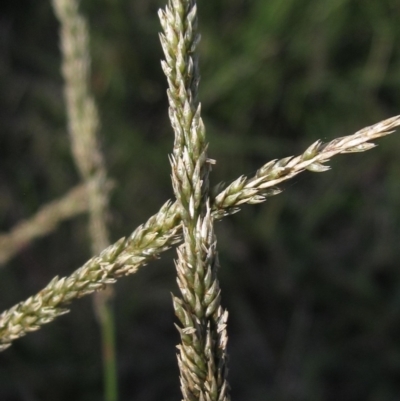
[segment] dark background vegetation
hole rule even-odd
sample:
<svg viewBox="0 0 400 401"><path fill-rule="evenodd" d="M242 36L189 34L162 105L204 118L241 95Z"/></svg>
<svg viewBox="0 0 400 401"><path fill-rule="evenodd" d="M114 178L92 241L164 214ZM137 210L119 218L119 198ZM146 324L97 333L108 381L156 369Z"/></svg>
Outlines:
<svg viewBox="0 0 400 401"><path fill-rule="evenodd" d="M217 224L224 306L229 309L230 382L234 401L388 401L400 399L400 135L396 134L378 141L380 147L364 154L340 156L331 161L332 170L322 174L304 173L283 186L286 191L258 206L244 206L241 212ZM331 140L400 113L400 0L221 0L199 1L200 25L203 39L200 46L202 79L200 93L210 146L210 156L218 160L212 178L214 184L251 173L270 159L299 154L316 139ZM159 65L162 54L157 34L160 30L156 10L165 4L160 0L82 0L82 8L91 23L93 69L92 85L101 113L103 146L111 177L118 183L112 197L111 229L113 241L130 233L172 196L168 158L174 140L167 113L166 82ZM48 0L25 0L3 3L0 18L0 229L4 232L35 213L45 203L61 196L80 181L69 148L62 88L57 23ZM150 401L180 400L176 354L177 335L169 292L177 293L172 250L160 259L114 285L121 400ZM0 356L0 401L102 400L102 377L99 334L90 296L73 303L71 313L20 340ZM62 224L54 233L29 245L0 271L0 309L5 309L39 291L56 275L68 275L90 258L85 215Z"/></svg>

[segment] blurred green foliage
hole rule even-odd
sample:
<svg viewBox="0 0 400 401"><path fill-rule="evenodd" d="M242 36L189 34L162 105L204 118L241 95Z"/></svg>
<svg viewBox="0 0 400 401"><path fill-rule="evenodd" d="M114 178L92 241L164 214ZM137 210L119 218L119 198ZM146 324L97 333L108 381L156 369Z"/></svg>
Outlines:
<svg viewBox="0 0 400 401"><path fill-rule="evenodd" d="M396 401L400 393L400 187L400 140L397 134L379 141L379 148L364 154L341 156L332 161L332 171L320 175L305 173L287 184L283 193L258 206L245 206L241 212L217 224L224 305L230 310L230 378L233 400L274 401ZM213 183L250 173L271 159L297 154L318 138L330 141L400 112L400 0L252 0L221 0L199 3L201 33L200 62L202 77L200 96L210 143L210 156L218 160L212 176ZM112 200L111 228L114 240L131 232L172 196L168 158L173 142L167 111L166 84L159 65L162 54L157 35L160 29L156 11L165 4L160 0L82 0L82 9L90 21L93 64L92 86L101 112L103 146L111 174L117 183ZM57 25L49 1L22 0L1 5L0 24L0 229L4 232L79 182L70 153L62 92ZM121 400L150 401L180 399L174 346L178 341L169 293L176 290L172 250L159 261L116 283L115 290ZM97 400L101 398L100 341L89 298L73 304L71 314L20 340L0 356L0 399L4 401L25 400ZM32 244L0 271L0 307L4 309L40 290L55 275L67 275L86 261L90 254L84 216L65 223L53 235Z"/></svg>

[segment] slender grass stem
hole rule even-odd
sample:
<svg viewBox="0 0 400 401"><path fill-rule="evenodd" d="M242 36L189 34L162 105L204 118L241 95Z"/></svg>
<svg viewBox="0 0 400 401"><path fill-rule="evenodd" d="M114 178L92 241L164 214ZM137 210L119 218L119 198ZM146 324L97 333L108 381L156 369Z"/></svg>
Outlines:
<svg viewBox="0 0 400 401"><path fill-rule="evenodd" d="M98 138L99 124L98 112L95 100L90 89L90 68L91 60L89 48L89 32L86 20L79 10L78 0L53 0L54 10L60 22L61 28L62 69L65 81L65 94L68 118L68 123L73 156L81 176L87 187L89 210L89 232L92 248L92 254L97 254L109 245L107 218L109 198L109 189L106 184L107 180L107 173ZM94 306L98 320L102 340L105 396L106 401L117 401L117 380L114 336L110 334L114 332L114 319L110 299L112 292L111 288L105 291L94 294Z"/></svg>
<svg viewBox="0 0 400 401"><path fill-rule="evenodd" d="M66 220L88 211L87 192L86 186L82 184L72 189L60 198L52 201L42 206L38 212L28 219L18 223L9 233L0 233L0 267L5 264L17 253L37 238L44 236L55 230L60 223Z"/></svg>
<svg viewBox="0 0 400 401"><path fill-rule="evenodd" d="M101 325L103 363L104 389L105 400L110 401L116 401L118 398L118 383L116 349L114 314L110 299L112 297L108 296L106 297L96 298L96 302L104 302L107 304L103 306L98 306L98 313L102 313L99 317L99 321ZM108 286L105 291L111 291L111 287Z"/></svg>

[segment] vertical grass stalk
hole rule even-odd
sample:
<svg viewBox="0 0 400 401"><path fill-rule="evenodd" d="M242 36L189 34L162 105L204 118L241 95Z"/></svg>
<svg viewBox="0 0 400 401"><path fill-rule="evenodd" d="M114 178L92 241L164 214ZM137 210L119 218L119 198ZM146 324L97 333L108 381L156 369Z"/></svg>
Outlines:
<svg viewBox="0 0 400 401"><path fill-rule="evenodd" d="M81 176L87 187L89 210L89 230L91 241L92 252L95 256L109 245L108 231L106 221L108 208L109 192L106 169L98 139L99 121L97 108L90 87L90 68L89 33L86 21L79 11L78 0L52 0L53 6L61 25L62 70L65 81L65 94L68 118L68 125L73 155ZM94 307L99 323L102 338L105 396L106 401L116 401L118 397L117 392L117 378L115 354L113 310L110 303L112 294L111 287L94 295Z"/></svg>
<svg viewBox="0 0 400 401"><path fill-rule="evenodd" d="M162 67L168 81L169 114L175 137L173 153L170 158L172 169L172 182L182 220L184 244L177 249L178 257L176 263L178 284L182 297L173 297L174 310L182 326L178 328L181 339L178 357L180 372L181 389L184 401L205 400L225 401L229 400L227 379L226 326L228 313L220 307L220 290L217 276L218 258L210 205L208 176L212 162L207 156L207 146L204 127L200 114L201 107L197 99L199 72L196 48L201 36L197 33L197 8L194 0L170 0L165 10L160 10L159 15L164 33L159 35L165 56Z"/></svg>

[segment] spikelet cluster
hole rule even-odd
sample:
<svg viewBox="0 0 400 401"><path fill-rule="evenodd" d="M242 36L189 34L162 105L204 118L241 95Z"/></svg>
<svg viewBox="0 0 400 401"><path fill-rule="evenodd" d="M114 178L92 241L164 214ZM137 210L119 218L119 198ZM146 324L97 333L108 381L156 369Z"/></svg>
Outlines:
<svg viewBox="0 0 400 401"><path fill-rule="evenodd" d="M68 312L66 305L73 300L102 289L108 284L113 284L118 277L132 274L136 272L138 268L157 258L161 252L166 250L179 241L178 231L180 230L179 217L175 207L168 201L156 215L152 216L146 223L140 226L127 238L122 238L102 251L99 255L92 258L69 276L60 278L56 276L45 288L35 295L7 310L0 314L0 351L9 347L14 340L23 336L29 332L37 330L43 325Z"/></svg>
<svg viewBox="0 0 400 401"><path fill-rule="evenodd" d="M74 299L92 293L106 284L115 281L118 277L135 273L140 267L159 257L161 253L182 240L180 211L177 202L173 203L169 201L164 204L158 212L141 225L127 238L123 238L107 248L98 256L92 258L68 277L55 278L39 293L3 312L0 316L0 351L6 349L12 341L23 336L30 331L37 330L40 326L53 320L67 311L65 306ZM337 154L358 152L370 149L372 145L362 146L372 140L393 133L394 128L400 126L400 116L395 116L363 129L351 135L335 139L327 143L318 141L309 147L303 154L293 158L287 158L267 163L258 170L255 176L248 178L241 176L223 189L223 184L216 185L211 201L211 214L216 219L220 219L239 210L241 205L248 203L261 203L271 196L281 192L276 186L300 173L316 162L322 165Z"/></svg>
<svg viewBox="0 0 400 401"><path fill-rule="evenodd" d="M208 178L211 161L207 157L207 146L205 138L205 130L200 114L200 105L197 100L197 91L199 76L196 47L200 37L196 31L197 25L197 11L195 1L185 0L171 0L164 11L160 10L159 15L164 32L160 37L166 59L161 64L168 81L169 115L175 135L173 153L170 158L172 169L172 182L182 223L184 244L178 248L178 258L176 262L178 285L183 298L173 297L174 310L182 325L178 328L181 339L178 357L182 393L184 401L205 400L221 401L229 399L227 382L226 353L227 336L226 331L227 312L222 310L220 303L220 291L217 275L218 261L213 223L209 202L209 189Z"/></svg>
<svg viewBox="0 0 400 401"><path fill-rule="evenodd" d="M74 299L94 292L108 283L114 282L118 277L135 273L142 266L159 257L160 254L182 240L180 210L177 203L166 202L156 214L149 218L147 222L141 225L127 238L123 238L107 248L98 256L91 259L69 276L60 279L56 277L39 293L17 304L0 315L0 351L6 349L12 341L23 336L27 333L38 329L44 324L67 312L66 305ZM289 179L300 173L316 162L323 164L337 154L368 150L372 145L362 146L372 140L393 133L394 128L400 126L400 116L395 116L363 129L353 134L325 143L318 141L312 145L301 155L294 158L287 158L267 163L258 170L255 176L248 178L242 176L221 190L224 184L220 184L215 188L211 203L212 217L219 219L238 211L241 205L248 203L259 203L280 192L276 185Z"/></svg>
<svg viewBox="0 0 400 401"><path fill-rule="evenodd" d="M263 202L269 197L279 194L282 190L275 186L289 179L306 170L314 172L325 172L331 168L324 164L334 156L340 154L363 152L378 146L368 141L391 134L394 128L400 126L400 116L395 116L368 127L363 128L354 134L335 139L326 143L319 140L312 144L300 155L295 157L291 156L278 160L272 160L261 167L252 178L241 176L222 190L222 184L218 185L214 190L213 210L217 218L237 212L242 204L254 204Z"/></svg>

